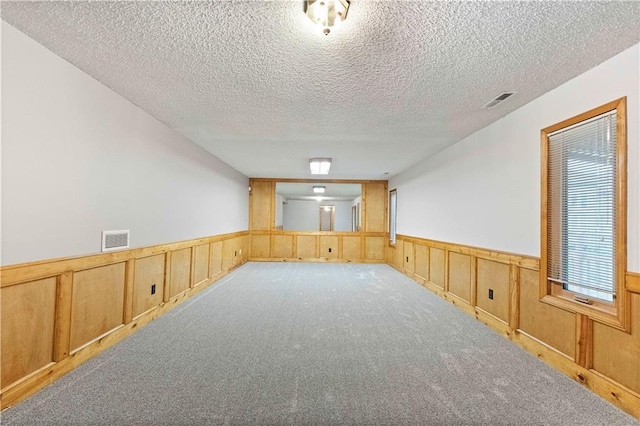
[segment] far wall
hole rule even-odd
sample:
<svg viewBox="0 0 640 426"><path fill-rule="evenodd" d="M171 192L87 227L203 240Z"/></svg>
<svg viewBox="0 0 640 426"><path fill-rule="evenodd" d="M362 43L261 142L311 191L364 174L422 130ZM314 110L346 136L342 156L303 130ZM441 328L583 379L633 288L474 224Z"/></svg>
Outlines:
<svg viewBox="0 0 640 426"><path fill-rule="evenodd" d="M320 206L331 205L335 206L335 231L351 231L351 213L352 201L327 201L305 200L290 200L284 205L283 214L283 230L296 231L319 231L319 212Z"/></svg>

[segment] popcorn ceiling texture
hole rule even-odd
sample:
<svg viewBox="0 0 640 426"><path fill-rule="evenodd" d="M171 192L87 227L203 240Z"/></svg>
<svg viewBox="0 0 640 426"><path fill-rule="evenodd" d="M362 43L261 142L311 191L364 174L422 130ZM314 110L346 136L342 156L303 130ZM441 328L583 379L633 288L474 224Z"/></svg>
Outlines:
<svg viewBox="0 0 640 426"><path fill-rule="evenodd" d="M3 19L246 175L253 177L309 177L307 158L315 156L334 157L331 178L386 179L385 171L395 175L640 41L640 2L501 2L353 1L347 20L325 37L303 13L303 1L270 1L156 2L2 2ZM516 90L518 95L490 111L480 107L504 90Z"/></svg>

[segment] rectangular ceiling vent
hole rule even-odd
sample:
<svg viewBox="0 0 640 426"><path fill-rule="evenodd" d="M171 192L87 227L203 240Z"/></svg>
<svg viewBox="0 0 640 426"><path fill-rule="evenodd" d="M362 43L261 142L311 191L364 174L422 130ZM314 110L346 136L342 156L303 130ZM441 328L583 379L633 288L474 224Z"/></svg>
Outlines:
<svg viewBox="0 0 640 426"><path fill-rule="evenodd" d="M129 248L129 238L130 230L114 230L110 231L102 231L102 252L128 248Z"/></svg>
<svg viewBox="0 0 640 426"><path fill-rule="evenodd" d="M482 107L483 108L485 109L492 108L514 95L517 92L503 92L497 96Z"/></svg>

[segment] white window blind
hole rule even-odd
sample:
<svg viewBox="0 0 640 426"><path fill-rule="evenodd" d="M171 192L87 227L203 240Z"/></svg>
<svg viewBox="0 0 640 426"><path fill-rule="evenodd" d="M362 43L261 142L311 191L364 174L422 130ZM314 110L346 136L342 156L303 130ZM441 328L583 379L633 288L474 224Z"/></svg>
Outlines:
<svg viewBox="0 0 640 426"><path fill-rule="evenodd" d="M590 297L610 301L615 297L616 233L615 213L616 173L616 148L617 144L616 123L616 112L612 111L549 135L548 218L548 279L561 284L564 289Z"/></svg>

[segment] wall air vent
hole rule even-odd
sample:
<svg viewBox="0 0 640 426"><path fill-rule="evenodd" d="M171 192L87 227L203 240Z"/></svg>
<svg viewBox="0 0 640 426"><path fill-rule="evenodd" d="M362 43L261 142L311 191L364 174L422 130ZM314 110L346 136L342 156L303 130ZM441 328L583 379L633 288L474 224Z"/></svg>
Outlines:
<svg viewBox="0 0 640 426"><path fill-rule="evenodd" d="M102 252L128 248L129 248L129 230L114 230L110 231L102 231Z"/></svg>
<svg viewBox="0 0 640 426"><path fill-rule="evenodd" d="M492 108L514 95L517 92L503 92L497 96L482 107L482 108L487 109Z"/></svg>

